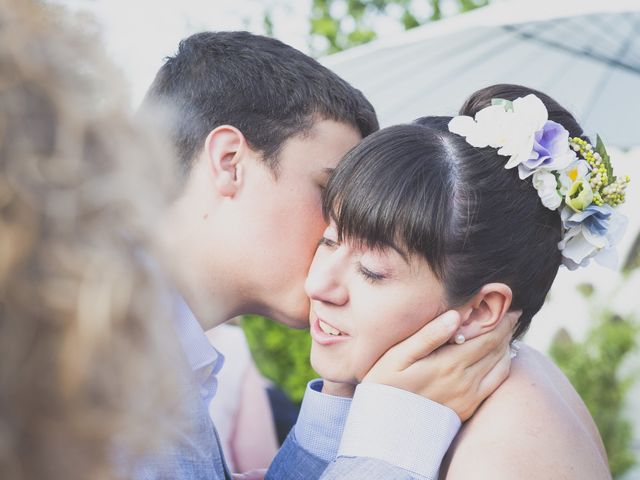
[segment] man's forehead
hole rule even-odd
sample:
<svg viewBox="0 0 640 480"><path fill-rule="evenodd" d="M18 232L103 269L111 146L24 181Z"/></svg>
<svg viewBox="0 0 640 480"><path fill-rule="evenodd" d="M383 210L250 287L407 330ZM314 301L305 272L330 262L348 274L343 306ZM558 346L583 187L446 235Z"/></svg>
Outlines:
<svg viewBox="0 0 640 480"><path fill-rule="evenodd" d="M301 132L302 138L322 140L327 136L339 136L357 137L358 141L362 140L362 136L357 126L345 121L316 117L311 120L310 127Z"/></svg>
<svg viewBox="0 0 640 480"><path fill-rule="evenodd" d="M312 133L302 136L298 135L288 139L281 152L281 163L284 169L290 167L307 171L311 170L323 176L329 176L337 164L348 151L362 140L358 131L348 124L329 120L323 120L315 123L312 129Z"/></svg>

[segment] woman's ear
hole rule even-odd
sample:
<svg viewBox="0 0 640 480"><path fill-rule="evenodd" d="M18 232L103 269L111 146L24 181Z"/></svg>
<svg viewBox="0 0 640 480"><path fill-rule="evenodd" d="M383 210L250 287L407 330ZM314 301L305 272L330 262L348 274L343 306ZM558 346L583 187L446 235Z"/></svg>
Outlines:
<svg viewBox="0 0 640 480"><path fill-rule="evenodd" d="M493 283L484 285L480 291L460 310L462 317L462 323L456 335L462 335L466 340L476 337L494 329L502 320L504 316L511 306L512 294L511 288L502 283Z"/></svg>
<svg viewBox="0 0 640 480"><path fill-rule="evenodd" d="M241 161L243 155L248 149L245 137L237 128L229 125L223 125L216 128L210 132L205 141L205 152L208 169L211 173L213 185L218 194L224 197L232 197L235 195L242 184L242 174L243 164Z"/></svg>

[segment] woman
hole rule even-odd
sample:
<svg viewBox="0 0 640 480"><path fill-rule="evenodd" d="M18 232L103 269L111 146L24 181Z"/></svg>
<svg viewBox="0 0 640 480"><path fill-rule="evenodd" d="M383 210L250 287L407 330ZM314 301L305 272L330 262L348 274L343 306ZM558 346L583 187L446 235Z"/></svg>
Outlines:
<svg viewBox="0 0 640 480"><path fill-rule="evenodd" d="M311 299L312 365L333 392L347 392L365 378L370 367L386 350L447 309L456 309L464 320L454 339L457 344L496 328L508 311L523 310L512 337L520 338L541 306L563 260L571 269L595 257L603 262L615 240L617 220L613 207L623 199L625 179L608 189L602 165L581 137L582 130L571 114L543 93L514 85L498 85L478 91L463 105L460 118L424 117L409 125L390 127L370 136L350 152L338 166L327 187L324 211L332 221L321 240L305 286ZM596 428L582 401L563 375L552 364L530 348L522 347L514 360L511 375L462 428L441 469L441 478L581 478L609 478L606 456ZM585 240L581 228L589 223L597 232ZM595 248L589 240L602 240Z"/></svg>

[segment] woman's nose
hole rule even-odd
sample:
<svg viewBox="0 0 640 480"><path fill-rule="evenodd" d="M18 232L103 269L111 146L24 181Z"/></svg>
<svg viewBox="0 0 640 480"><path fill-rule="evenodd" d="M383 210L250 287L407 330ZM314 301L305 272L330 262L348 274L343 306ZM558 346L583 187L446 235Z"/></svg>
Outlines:
<svg viewBox="0 0 640 480"><path fill-rule="evenodd" d="M344 254L339 250L322 253L318 252L314 258L309 273L305 282L305 289L306 293L310 299L336 305L344 305L348 300L348 291L344 279L348 260Z"/></svg>

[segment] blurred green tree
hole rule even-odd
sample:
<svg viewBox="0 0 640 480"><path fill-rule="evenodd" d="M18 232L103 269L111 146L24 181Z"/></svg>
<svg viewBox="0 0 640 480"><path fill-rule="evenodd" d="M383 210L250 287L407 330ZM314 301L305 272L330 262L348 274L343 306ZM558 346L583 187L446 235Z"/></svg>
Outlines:
<svg viewBox="0 0 640 480"><path fill-rule="evenodd" d="M417 2L413 0L313 0L310 21L310 43L311 51L318 55L322 55L334 53L369 42L377 37L376 28L380 19L384 19L387 23L396 23L406 30L443 18L443 4L451 4L454 13L463 12L487 5L490 0L429 0L427 12L419 12L426 2Z"/></svg>
<svg viewBox="0 0 640 480"><path fill-rule="evenodd" d="M629 389L638 377L638 372L624 373L624 362L638 347L637 335L640 330L638 323L631 317L622 317L593 305L592 311L595 321L584 342L574 342L565 330L561 329L554 339L550 348L550 354L555 362L567 376L586 404L600 432L608 455L610 469L613 476L617 478L632 468L637 463L632 449L633 435L632 424L625 415L625 403ZM580 290L588 296L592 295L593 289L581 288Z"/></svg>
<svg viewBox="0 0 640 480"><path fill-rule="evenodd" d="M293 401L298 403L302 400L307 382L317 376L309 364L309 357L311 341L308 330L294 330L260 316L249 315L242 318L241 325L246 336L255 362L261 373L282 388Z"/></svg>

